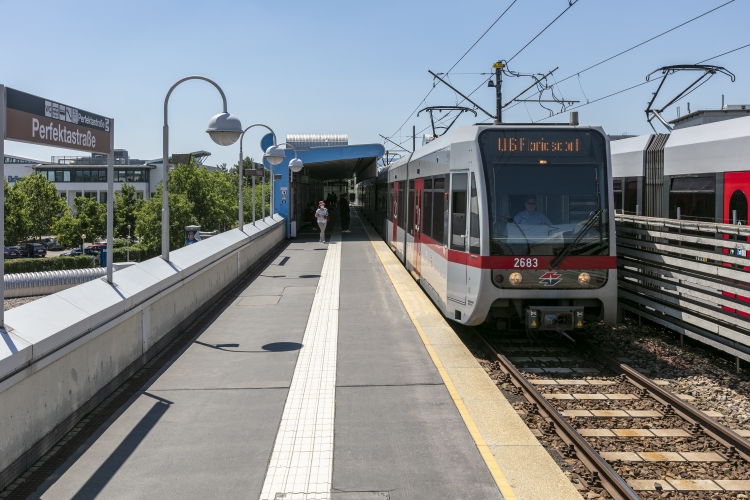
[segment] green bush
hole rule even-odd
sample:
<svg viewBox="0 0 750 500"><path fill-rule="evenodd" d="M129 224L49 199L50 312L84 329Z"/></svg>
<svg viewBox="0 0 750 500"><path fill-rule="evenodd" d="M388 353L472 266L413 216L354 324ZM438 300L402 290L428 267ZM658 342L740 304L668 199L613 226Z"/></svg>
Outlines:
<svg viewBox="0 0 750 500"><path fill-rule="evenodd" d="M25 258L21 259L5 260L4 265L4 270L5 274L23 273L62 270L91 268L95 266L95 260L93 256L83 255L85 256L67 257L35 258Z"/></svg>
<svg viewBox="0 0 750 500"><path fill-rule="evenodd" d="M130 246L130 262L140 262L159 256L161 252L159 248L152 248L136 244ZM120 247L113 249L113 262L127 262L127 248Z"/></svg>
<svg viewBox="0 0 750 500"><path fill-rule="evenodd" d="M124 238L114 238L112 244L113 244L113 248L117 248L126 247L127 245L127 240Z"/></svg>

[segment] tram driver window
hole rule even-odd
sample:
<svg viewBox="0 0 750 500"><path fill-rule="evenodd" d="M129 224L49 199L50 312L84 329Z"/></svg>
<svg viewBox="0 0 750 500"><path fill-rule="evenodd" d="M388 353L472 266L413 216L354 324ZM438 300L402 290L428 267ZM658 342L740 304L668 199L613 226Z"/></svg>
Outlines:
<svg viewBox="0 0 750 500"><path fill-rule="evenodd" d="M468 174L453 174L451 190L451 242L450 246L452 250L466 251L467 207L467 194Z"/></svg>

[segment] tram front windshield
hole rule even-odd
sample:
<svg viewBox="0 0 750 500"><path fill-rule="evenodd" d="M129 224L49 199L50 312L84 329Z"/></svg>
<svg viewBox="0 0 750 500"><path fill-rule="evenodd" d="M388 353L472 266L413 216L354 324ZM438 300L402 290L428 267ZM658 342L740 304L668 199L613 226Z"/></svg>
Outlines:
<svg viewBox="0 0 750 500"><path fill-rule="evenodd" d="M483 132L479 138L487 183L490 223L491 255L536 255L553 256L565 251L569 255L605 255L609 253L607 204L606 145L603 137L598 132L587 129L543 129L491 129Z"/></svg>

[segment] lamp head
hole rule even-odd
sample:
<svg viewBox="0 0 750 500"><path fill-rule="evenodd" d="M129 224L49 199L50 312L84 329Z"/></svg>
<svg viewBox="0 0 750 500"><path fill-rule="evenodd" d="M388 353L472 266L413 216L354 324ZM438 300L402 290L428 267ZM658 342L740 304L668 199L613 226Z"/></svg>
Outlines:
<svg viewBox="0 0 750 500"><path fill-rule="evenodd" d="M235 116L228 113L221 113L213 116L208 125L207 132L215 143L222 146L228 146L234 144L240 137L243 130L240 120Z"/></svg>
<svg viewBox="0 0 750 500"><path fill-rule="evenodd" d="M300 171L301 171L304 166L303 162L298 158L293 158L289 163L289 167L292 172L296 173Z"/></svg>
<svg viewBox="0 0 750 500"><path fill-rule="evenodd" d="M495 87L495 84L493 80L491 78L488 82L487 87Z"/></svg>
<svg viewBox="0 0 750 500"><path fill-rule="evenodd" d="M285 150L276 145L273 145L268 148L264 154L264 158L268 160L271 165L277 165L281 163L286 157Z"/></svg>

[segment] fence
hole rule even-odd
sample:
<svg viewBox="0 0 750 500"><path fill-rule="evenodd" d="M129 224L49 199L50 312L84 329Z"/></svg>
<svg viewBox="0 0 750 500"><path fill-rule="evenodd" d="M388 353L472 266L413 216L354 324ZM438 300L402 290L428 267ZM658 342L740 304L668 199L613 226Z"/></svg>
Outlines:
<svg viewBox="0 0 750 500"><path fill-rule="evenodd" d="M616 215L618 266L618 300L622 308L670 329L736 356L738 368L740 358L750 362L750 250L750 227L744 226L627 215Z"/></svg>
<svg viewBox="0 0 750 500"><path fill-rule="evenodd" d="M10 298L51 294L101 277L106 275L106 268L75 269L13 274L4 274L4 298Z"/></svg>

